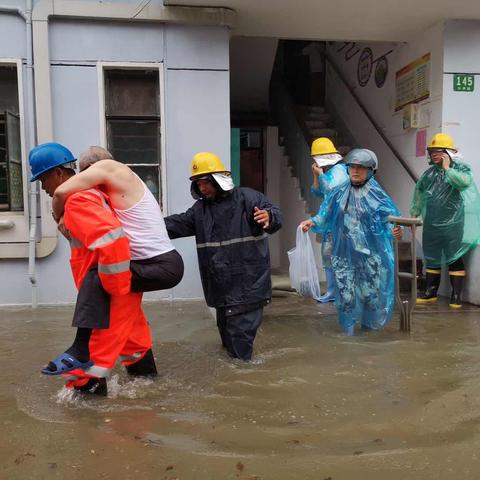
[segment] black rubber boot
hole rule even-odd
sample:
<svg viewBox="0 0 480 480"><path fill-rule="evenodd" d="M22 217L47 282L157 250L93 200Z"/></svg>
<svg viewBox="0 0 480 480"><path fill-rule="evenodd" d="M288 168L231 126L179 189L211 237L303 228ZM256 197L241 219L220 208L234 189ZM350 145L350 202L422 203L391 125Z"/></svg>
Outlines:
<svg viewBox="0 0 480 480"><path fill-rule="evenodd" d="M438 273L432 273L427 271L426 276L426 287L425 292L418 297L416 301L417 304L426 304L436 302L438 298L437 293L440 283L441 275L441 271Z"/></svg>
<svg viewBox="0 0 480 480"><path fill-rule="evenodd" d="M455 275L454 272L450 272L449 277L450 275L450 280L452 288L452 291L449 306L452 308L462 308L461 297L465 275Z"/></svg>
<svg viewBox="0 0 480 480"><path fill-rule="evenodd" d="M151 348L145 354L139 361L132 364L126 367L128 374L135 376L141 376L150 377L157 376L157 371L155 362Z"/></svg>
<svg viewBox="0 0 480 480"><path fill-rule="evenodd" d="M107 396L108 392L106 378L91 378L85 385L78 387L74 387L75 391L81 392L85 394L92 394L100 396Z"/></svg>

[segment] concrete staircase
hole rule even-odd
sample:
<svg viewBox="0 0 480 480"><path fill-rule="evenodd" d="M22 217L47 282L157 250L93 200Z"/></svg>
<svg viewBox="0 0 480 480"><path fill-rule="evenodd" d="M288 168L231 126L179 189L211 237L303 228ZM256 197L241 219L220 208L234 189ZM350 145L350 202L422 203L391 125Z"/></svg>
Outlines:
<svg viewBox="0 0 480 480"><path fill-rule="evenodd" d="M271 236L269 240L272 266L282 272L288 271L288 264L287 251L295 246L296 230L299 223L309 217L307 205L300 192L298 178L294 176L290 160L283 146L279 144L278 127L267 127L267 182L266 191L267 197L281 208L284 219L283 228L276 234ZM321 265L319 248L314 248L317 259L317 265Z"/></svg>
<svg viewBox="0 0 480 480"><path fill-rule="evenodd" d="M297 108L298 114L308 129L312 142L315 138L324 137L330 138L337 148L340 153L344 155L353 148L350 146L346 136L341 134L341 132L337 129L332 117L328 112L326 108L321 106L302 106Z"/></svg>

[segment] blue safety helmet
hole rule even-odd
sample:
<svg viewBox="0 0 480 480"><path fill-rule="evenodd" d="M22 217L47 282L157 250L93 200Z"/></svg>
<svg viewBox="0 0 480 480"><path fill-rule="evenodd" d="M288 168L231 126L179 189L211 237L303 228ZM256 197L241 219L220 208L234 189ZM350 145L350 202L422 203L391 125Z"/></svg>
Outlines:
<svg viewBox="0 0 480 480"><path fill-rule="evenodd" d="M374 172L378 169L378 160L376 155L373 151L366 149L352 149L344 158L344 164L349 165L354 164L363 166L370 169Z"/></svg>
<svg viewBox="0 0 480 480"><path fill-rule="evenodd" d="M36 181L39 177L53 168L67 164L72 162L71 168L75 168L73 164L76 160L71 151L63 145L56 143L44 143L33 148L29 154L29 160L32 176L30 180L32 182Z"/></svg>

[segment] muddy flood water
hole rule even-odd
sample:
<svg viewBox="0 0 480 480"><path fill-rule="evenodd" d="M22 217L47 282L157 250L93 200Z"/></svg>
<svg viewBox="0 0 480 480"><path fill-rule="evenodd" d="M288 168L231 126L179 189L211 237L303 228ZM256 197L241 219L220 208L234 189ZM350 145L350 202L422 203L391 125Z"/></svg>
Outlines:
<svg viewBox="0 0 480 480"><path fill-rule="evenodd" d="M0 479L83 479L238 480L480 479L480 310L472 306L451 314L445 304L417 312L410 335L398 333L398 318L382 333L361 333L350 339L340 334L333 305L321 306L294 296L273 299L257 338L254 362L247 364L234 363L222 352L213 318L203 302L146 304L155 340L154 351L160 375L156 380L130 379L119 366L108 382L109 398L80 398L63 388L61 378L42 376L40 367L63 350L73 338L70 307L0 309Z"/></svg>

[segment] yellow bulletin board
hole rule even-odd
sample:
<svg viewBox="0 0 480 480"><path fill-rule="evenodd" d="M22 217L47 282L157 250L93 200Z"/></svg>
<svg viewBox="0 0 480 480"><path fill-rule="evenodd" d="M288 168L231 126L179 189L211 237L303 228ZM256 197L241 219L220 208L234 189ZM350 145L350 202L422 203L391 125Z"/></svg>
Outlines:
<svg viewBox="0 0 480 480"><path fill-rule="evenodd" d="M430 53L427 53L396 72L396 92L395 111L399 111L405 106L409 104L418 102L427 98L430 96Z"/></svg>

